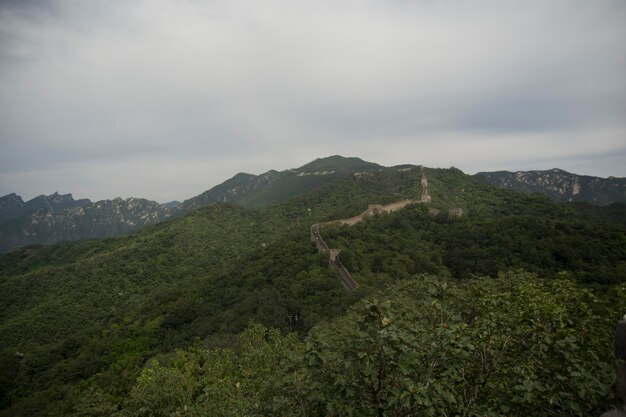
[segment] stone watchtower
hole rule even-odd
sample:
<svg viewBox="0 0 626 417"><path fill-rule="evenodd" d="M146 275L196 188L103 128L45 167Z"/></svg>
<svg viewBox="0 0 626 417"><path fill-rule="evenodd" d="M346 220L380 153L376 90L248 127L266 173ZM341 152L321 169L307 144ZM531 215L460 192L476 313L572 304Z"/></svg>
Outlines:
<svg viewBox="0 0 626 417"><path fill-rule="evenodd" d="M431 202L431 197L428 193L428 183L424 168L425 167L421 167L421 189L422 187L421 202L427 203L426 202Z"/></svg>

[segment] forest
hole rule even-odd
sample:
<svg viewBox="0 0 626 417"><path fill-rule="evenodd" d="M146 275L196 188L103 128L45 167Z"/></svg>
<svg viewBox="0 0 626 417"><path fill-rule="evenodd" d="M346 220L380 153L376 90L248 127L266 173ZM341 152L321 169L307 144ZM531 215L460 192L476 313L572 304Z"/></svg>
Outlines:
<svg viewBox="0 0 626 417"><path fill-rule="evenodd" d="M614 365L611 332L626 303L626 231L621 223L587 208L552 202L545 197L495 188L481 183L455 169L428 169L431 203L376 217L353 227L326 227L321 230L331 247L342 248L340 256L361 287L347 294L323 255L307 240L310 223L358 215L371 203L387 203L420 195L418 167L407 170L387 169L357 177L352 175L267 208L255 209L220 203L200 208L183 217L116 238L26 247L0 257L0 415L9 416L387 415L595 415L611 407ZM463 217L448 216L447 209L462 206Z"/></svg>

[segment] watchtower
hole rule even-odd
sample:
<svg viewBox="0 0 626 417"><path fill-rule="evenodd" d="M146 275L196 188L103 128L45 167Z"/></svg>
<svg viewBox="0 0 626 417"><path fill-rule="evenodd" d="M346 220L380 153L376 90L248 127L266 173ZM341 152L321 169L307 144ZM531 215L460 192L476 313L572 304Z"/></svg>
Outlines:
<svg viewBox="0 0 626 417"><path fill-rule="evenodd" d="M367 212L371 215L379 214L383 212L383 206L380 204L370 204L369 203Z"/></svg>
<svg viewBox="0 0 626 417"><path fill-rule="evenodd" d="M338 256L341 251L340 249L330 249L329 252L329 263L332 267L333 265L333 263L337 262L338 258Z"/></svg>
<svg viewBox="0 0 626 417"><path fill-rule="evenodd" d="M421 199L422 202L429 202L431 201L431 197L428 193L428 183L426 174L423 165L421 168L421 186L422 190Z"/></svg>

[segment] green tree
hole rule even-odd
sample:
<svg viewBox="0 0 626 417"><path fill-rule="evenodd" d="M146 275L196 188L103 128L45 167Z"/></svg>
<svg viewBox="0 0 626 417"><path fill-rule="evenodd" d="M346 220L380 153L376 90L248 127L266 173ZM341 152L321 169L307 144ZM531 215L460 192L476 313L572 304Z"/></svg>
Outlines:
<svg viewBox="0 0 626 417"><path fill-rule="evenodd" d="M562 415L592 415L599 412L611 396L611 383L613 378L611 329L613 324L606 306L588 291L578 288L569 280L539 280L524 272L493 279L479 279L468 283L450 285L444 281L429 278L400 284L383 300L368 300L332 326L316 328L308 341L306 354L311 390L311 407L321 415L397 416L401 415L462 416L497 415L539 416Z"/></svg>

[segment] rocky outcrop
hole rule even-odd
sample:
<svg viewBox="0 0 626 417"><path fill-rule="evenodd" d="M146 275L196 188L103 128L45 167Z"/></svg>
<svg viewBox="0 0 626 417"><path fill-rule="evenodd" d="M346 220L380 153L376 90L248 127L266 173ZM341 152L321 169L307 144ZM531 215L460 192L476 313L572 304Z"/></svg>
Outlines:
<svg viewBox="0 0 626 417"><path fill-rule="evenodd" d="M71 194L54 194L47 196L43 195L26 202L13 193L0 198L0 252L5 252L30 244L50 244L60 241L108 237L125 233L146 225L162 221L180 212L179 208L165 206L153 201L136 198L104 200L93 203L88 199L74 200Z"/></svg>
<svg viewBox="0 0 626 417"><path fill-rule="evenodd" d="M21 197L14 193L10 194L0 198L0 222L18 217L23 211L24 207L24 202Z"/></svg>
<svg viewBox="0 0 626 417"><path fill-rule="evenodd" d="M604 178L574 174L558 169L542 171L524 171L510 172L506 171L486 172L481 172L474 175L475 178L483 182L502 187L521 191L541 193L557 201L564 202L587 202L599 205L606 205L616 202L626 202L626 178L618 178L612 177Z"/></svg>

